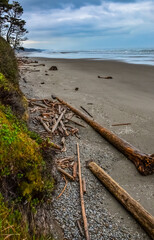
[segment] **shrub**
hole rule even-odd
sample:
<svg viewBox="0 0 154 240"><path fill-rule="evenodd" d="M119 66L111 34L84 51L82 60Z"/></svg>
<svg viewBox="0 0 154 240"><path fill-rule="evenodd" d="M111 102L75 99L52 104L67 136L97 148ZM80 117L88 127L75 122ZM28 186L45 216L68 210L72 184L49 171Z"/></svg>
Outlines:
<svg viewBox="0 0 154 240"><path fill-rule="evenodd" d="M6 78L13 83L18 84L18 72L17 61L13 50L5 40L1 37L0 38L0 72L3 73Z"/></svg>

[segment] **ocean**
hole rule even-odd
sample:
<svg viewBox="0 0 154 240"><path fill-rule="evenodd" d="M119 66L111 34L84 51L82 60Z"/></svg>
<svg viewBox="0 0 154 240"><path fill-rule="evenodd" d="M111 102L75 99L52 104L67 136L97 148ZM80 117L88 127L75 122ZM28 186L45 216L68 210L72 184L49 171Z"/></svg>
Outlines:
<svg viewBox="0 0 154 240"><path fill-rule="evenodd" d="M66 51L60 50L62 51L46 50L40 50L26 49L26 52L24 52L24 56L25 55L33 57L42 57L53 58L74 59L85 59L106 60L115 60L129 63L138 64L154 65L154 48L150 49L112 49L94 50L90 50L82 51L84 50L72 51L70 50Z"/></svg>

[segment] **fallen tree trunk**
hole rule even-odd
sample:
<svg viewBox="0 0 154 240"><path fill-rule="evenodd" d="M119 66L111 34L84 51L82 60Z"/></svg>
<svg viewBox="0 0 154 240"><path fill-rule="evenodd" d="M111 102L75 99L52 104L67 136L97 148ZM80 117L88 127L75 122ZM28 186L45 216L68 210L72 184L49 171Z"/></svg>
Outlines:
<svg viewBox="0 0 154 240"><path fill-rule="evenodd" d="M76 114L78 115L85 121L93 128L103 137L121 152L129 159L134 163L139 172L143 175L148 175L153 173L154 171L154 155L147 154L141 153L142 152L130 144L126 141L122 139L107 129L103 127L95 121L90 118L80 111L61 99L57 97L56 98L57 100L68 107L70 109Z"/></svg>
<svg viewBox="0 0 154 240"><path fill-rule="evenodd" d="M101 168L94 162L89 162L88 165L89 168L93 173L105 186L116 198L133 216L140 224L152 239L154 240L154 217L143 208L140 203L139 203L135 200L121 187Z"/></svg>

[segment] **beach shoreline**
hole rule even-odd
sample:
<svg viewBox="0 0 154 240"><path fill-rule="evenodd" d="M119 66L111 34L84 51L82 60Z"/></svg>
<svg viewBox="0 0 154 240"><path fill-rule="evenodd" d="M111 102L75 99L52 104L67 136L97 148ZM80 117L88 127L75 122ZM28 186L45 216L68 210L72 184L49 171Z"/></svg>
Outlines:
<svg viewBox="0 0 154 240"><path fill-rule="evenodd" d="M63 50L41 49L34 49L25 49L25 53L20 52L21 55L27 54L27 56L32 57L41 57L57 59L70 59L75 60L73 59L78 59L82 60L82 59L103 60L103 61L110 60L110 61L115 60L120 61L128 63L138 64L149 65L154 66L154 49L152 48L115 48L117 49L111 48L105 48L103 49L83 50Z"/></svg>
<svg viewBox="0 0 154 240"><path fill-rule="evenodd" d="M84 59L67 59L33 58L31 57L32 60L38 61L38 64L45 64L45 66L37 66L37 64L26 64L27 71L21 68L20 73L21 74L20 87L27 98L35 98L39 99L46 98L51 99L52 94L56 95L79 109L81 105L89 111L96 121L147 154L153 154L154 130L154 67L149 65L145 65L131 64L117 61ZM87 213L89 221L89 226L93 225L90 231L90 235L93 234L92 239L100 240L101 233L101 229L105 228L109 237L112 232L116 237L115 228L122 227L132 239L148 240L149 238L141 228L134 220L93 176L85 167L85 162L91 158L110 174L128 193L138 201L154 216L153 202L154 188L153 175L144 177L139 174L131 161L126 158L96 133L87 124L85 129L80 128L80 139L75 139L67 142L70 155L72 152L76 153L75 144L78 140L81 150L82 172L86 177L88 193L85 197L85 201L88 208ZM74 227L72 221L67 219L68 223L63 222L67 214L69 218L69 210L76 220L77 216L72 206L73 199L70 197L76 197L75 193L71 193L78 190L70 185L69 189L64 193L64 197L54 202L55 216L62 226L64 226L68 239L75 240L76 232L67 233ZM105 222L105 215L104 208L107 209L107 215L111 217L111 229L103 225ZM60 209L63 204L64 209L68 208L68 212L60 219L61 214ZM130 123L130 126L111 126L119 123ZM58 70L53 72L49 70L51 66L57 66ZM99 223L94 221L97 209L99 213L97 213ZM55 192L60 192L61 184ZM103 198L103 203L99 200ZM104 77L112 77L107 79Z"/></svg>

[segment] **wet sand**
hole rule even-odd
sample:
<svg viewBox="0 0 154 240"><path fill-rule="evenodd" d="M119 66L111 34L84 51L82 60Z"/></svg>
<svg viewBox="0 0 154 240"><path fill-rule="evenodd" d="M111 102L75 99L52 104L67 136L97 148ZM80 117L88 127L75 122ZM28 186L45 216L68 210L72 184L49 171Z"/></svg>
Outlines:
<svg viewBox="0 0 154 240"><path fill-rule="evenodd" d="M129 64L115 61L74 60L38 58L32 60L37 60L46 66L31 67L28 64L27 68L40 70L40 72L21 71L21 77L20 86L22 90L28 98L51 98L51 93L56 95L78 108L82 105L85 108L92 114L95 120L105 127L109 129L145 153L154 153L154 66ZM88 126L86 129L80 129L81 140L79 142L81 145L81 151L84 144L89 151L83 152L83 163L91 157L90 150L93 154L94 160L102 167L133 197L138 201L154 216L154 209L153 205L154 195L154 179L153 175L144 177L139 174L131 161L127 159L113 147L103 139ZM107 189L105 194L104 205L109 211L115 222L120 221L119 224L124 225L130 233L135 233L138 238L133 237L130 239L150 239L133 219L107 191ZM117 123L131 123L131 125L125 126L111 126ZM57 66L58 71L48 71L52 65ZM98 76L111 76L113 79L106 79L98 78ZM83 169L83 173L91 177L91 173L87 173L88 170ZM77 92L74 88L78 88ZM25 78L26 82L22 79Z"/></svg>

